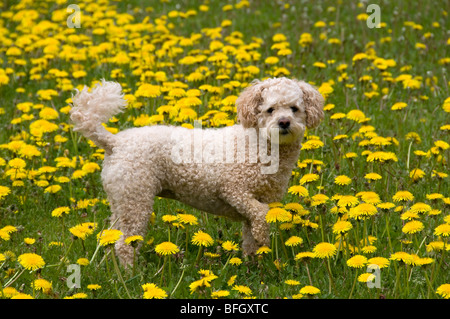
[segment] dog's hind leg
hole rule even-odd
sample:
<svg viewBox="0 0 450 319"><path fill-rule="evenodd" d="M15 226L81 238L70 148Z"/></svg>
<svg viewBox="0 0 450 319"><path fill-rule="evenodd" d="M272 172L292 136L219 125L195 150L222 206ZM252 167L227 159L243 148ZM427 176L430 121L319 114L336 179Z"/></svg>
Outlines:
<svg viewBox="0 0 450 319"><path fill-rule="evenodd" d="M115 247L116 252L122 265L126 267L133 264L133 247L126 245L124 241L128 236L138 235L145 236L147 225L152 212L154 197L158 193L158 188L154 185L148 185L148 180L143 183L136 182L143 179L133 179L133 183L123 181L120 185L114 184L114 186L106 185L105 189L107 193L112 213L110 220L114 224L112 228L120 230L123 234L120 240L116 242Z"/></svg>

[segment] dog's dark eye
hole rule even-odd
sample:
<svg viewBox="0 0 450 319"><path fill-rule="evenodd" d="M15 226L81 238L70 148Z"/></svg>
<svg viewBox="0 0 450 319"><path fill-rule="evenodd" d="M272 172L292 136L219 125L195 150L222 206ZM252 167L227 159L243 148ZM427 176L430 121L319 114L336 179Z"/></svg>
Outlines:
<svg viewBox="0 0 450 319"><path fill-rule="evenodd" d="M298 111L299 110L296 106L292 106L291 109L293 113L294 111L294 113Z"/></svg>
<svg viewBox="0 0 450 319"><path fill-rule="evenodd" d="M271 107L272 108L267 109L267 112L270 114L275 110Z"/></svg>

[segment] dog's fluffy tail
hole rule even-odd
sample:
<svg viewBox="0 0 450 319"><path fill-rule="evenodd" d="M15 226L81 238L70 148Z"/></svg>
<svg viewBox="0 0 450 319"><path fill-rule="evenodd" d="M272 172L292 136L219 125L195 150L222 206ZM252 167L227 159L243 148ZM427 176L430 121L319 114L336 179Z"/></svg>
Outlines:
<svg viewBox="0 0 450 319"><path fill-rule="evenodd" d="M107 152L111 152L114 141L114 135L105 129L102 123L106 122L114 115L122 111L127 104L123 97L124 96L121 91L121 87L119 83L102 80L102 82L97 84L90 92L86 86L80 91L78 89L76 94L72 97L73 107L70 112L70 117L74 125L74 131L79 131L87 138L91 139L97 146L103 148Z"/></svg>

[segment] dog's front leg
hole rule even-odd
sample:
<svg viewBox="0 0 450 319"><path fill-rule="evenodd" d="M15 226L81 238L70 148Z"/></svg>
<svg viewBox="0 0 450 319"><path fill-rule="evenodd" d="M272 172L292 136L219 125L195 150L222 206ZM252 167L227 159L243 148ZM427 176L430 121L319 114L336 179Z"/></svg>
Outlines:
<svg viewBox="0 0 450 319"><path fill-rule="evenodd" d="M252 197L241 194L236 194L226 199L229 204L234 207L243 218L243 249L244 255L253 255L260 246L267 246L270 244L269 225L266 221L265 217L269 209L268 205L260 202Z"/></svg>
<svg viewBox="0 0 450 319"><path fill-rule="evenodd" d="M269 209L268 205L260 202L255 199L251 199L247 201L242 213L248 220L250 222L251 232L254 238L259 246L268 246L270 243L269 229L269 225L266 221L265 217Z"/></svg>

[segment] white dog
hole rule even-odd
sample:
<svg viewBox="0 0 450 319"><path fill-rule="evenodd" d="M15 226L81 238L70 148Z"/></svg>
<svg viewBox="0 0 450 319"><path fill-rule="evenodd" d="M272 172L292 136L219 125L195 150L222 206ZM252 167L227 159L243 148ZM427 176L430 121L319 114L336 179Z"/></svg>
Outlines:
<svg viewBox="0 0 450 319"><path fill-rule="evenodd" d="M255 81L241 93L236 103L239 124L224 128L203 130L161 125L127 129L114 135L107 131L101 123L123 110L126 104L119 84L105 81L97 85L89 92L87 86L73 97L74 106L70 113L74 128L106 151L101 176L113 215L111 220L118 220L115 226L125 234L116 244L117 254L124 265L132 263L133 249L124 243L124 238L134 235L143 235L151 212L155 196L175 199L207 212L243 222L243 250L246 255L254 253L260 246L269 244L269 228L265 218L270 203L281 200L287 188L292 171L297 162L305 129L317 126L323 117L323 98L317 90L305 82L283 78L276 78L263 81Z"/></svg>

